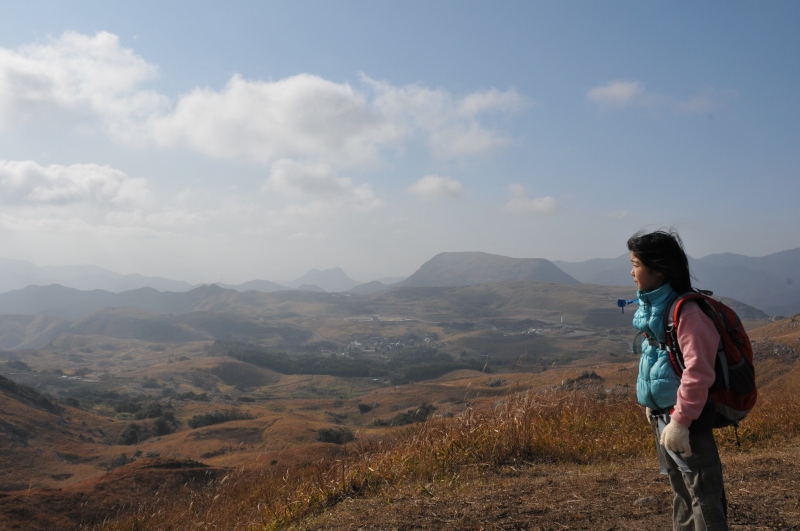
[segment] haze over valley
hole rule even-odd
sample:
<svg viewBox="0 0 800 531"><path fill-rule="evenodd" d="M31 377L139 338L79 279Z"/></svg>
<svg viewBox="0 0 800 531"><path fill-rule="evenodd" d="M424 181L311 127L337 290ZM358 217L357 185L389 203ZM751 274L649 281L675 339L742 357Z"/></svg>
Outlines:
<svg viewBox="0 0 800 531"><path fill-rule="evenodd" d="M477 252L449 252L435 255L409 277L384 278L368 282L360 282L349 277L345 271L338 267L325 270L314 269L291 281L252 280L236 285L218 283L218 287L243 292L251 290L266 293L290 290L329 292L346 292L356 295L370 294L398 287L453 287L508 280L534 280L540 282L566 284L590 284L633 287L628 253L613 259L595 259L582 262L565 262L534 258L513 258ZM191 291L199 287L185 281L132 274L124 275L93 266L39 266L23 261L0 258L0 313L38 314L42 312L55 317L68 317L105 306L117 307L129 305L156 311L168 311L180 297L155 295L152 291L181 293ZM762 257L750 257L729 253L689 259L695 286L749 304L771 315L789 315L800 311L800 283L794 283L800 276L800 247ZM73 290L106 292L78 294ZM163 302L145 302L145 299L159 299ZM71 309L58 309L65 305Z"/></svg>

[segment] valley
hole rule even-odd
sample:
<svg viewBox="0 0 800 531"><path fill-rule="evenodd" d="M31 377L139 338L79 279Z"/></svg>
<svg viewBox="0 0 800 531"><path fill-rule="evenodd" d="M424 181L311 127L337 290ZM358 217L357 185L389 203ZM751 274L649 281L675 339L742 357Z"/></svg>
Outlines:
<svg viewBox="0 0 800 531"><path fill-rule="evenodd" d="M68 528L100 521L112 510L125 512L125 489L97 489L123 474L134 484L165 492L160 485L173 484L174 494L182 492L188 476L199 485L233 469L288 470L335 458L351 443L387 438L398 429L428 419L447 419L531 389L579 389L598 382L606 392L628 394L634 382L636 358L631 351L630 311L622 313L614 301L631 295L629 287L559 285L518 280L441 289L404 287L364 296L310 292L244 293L204 286L186 294L182 313L158 313L134 307L101 308L78 318L0 316L0 340L19 347L0 351L0 440L4 449L0 459L0 523L12 530L18 514L36 514L34 529ZM84 510L65 511L51 500L85 496L94 491ZM764 348L775 351L774 336L763 338Z"/></svg>

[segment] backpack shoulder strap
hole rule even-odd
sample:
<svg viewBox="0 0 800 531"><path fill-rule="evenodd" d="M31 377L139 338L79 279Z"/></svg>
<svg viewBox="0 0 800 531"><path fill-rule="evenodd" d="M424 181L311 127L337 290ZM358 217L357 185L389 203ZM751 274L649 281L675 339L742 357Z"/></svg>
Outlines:
<svg viewBox="0 0 800 531"><path fill-rule="evenodd" d="M692 300L697 301L703 311L707 310L703 307L707 302L707 297L711 295L711 292L698 290L682 293L675 298L672 303L666 319L666 335L667 341L665 348L668 352L673 368L680 378L685 368L682 352L681 352L677 337L677 326L679 322L679 315L684 303Z"/></svg>

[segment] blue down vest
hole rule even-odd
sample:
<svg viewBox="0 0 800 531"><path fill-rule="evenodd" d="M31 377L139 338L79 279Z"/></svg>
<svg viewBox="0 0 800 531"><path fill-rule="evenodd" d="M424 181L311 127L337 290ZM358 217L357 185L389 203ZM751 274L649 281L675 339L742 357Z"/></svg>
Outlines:
<svg viewBox="0 0 800 531"><path fill-rule="evenodd" d="M675 405L680 381L671 364L668 352L660 348L657 342L666 344L666 322L671 304L678 294L668 283L653 291L649 292L638 291L639 306L633 318L633 326L656 340L651 342L646 337L642 343L642 352L637 380L637 398L639 403L652 409L669 409Z"/></svg>

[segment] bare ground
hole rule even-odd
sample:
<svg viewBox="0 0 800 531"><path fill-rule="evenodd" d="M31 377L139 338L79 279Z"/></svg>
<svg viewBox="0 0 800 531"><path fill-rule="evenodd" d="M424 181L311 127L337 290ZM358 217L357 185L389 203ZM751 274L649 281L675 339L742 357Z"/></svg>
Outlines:
<svg viewBox="0 0 800 531"><path fill-rule="evenodd" d="M565 529L658 531L671 529L671 491L666 477L659 475L658 465L654 457L601 466L532 464L521 467L508 467L497 473L475 473L469 478L463 478L459 486L429 484L416 486L414 491L399 492L388 497L347 499L322 515L294 527L296 531L338 530L343 531L377 530L386 531L431 530L561 530ZM795 442L782 448L744 453L726 452L722 456L729 504L729 524L731 529L743 531L800 529L800 446Z"/></svg>
<svg viewBox="0 0 800 531"><path fill-rule="evenodd" d="M601 465L589 465L529 463L496 471L481 469L465 472L455 479L407 486L380 496L348 498L316 517L307 519L290 529L297 531L513 530L667 530L671 528L671 492L666 477L659 475L657 460L651 457ZM213 478L220 471L196 463L159 460L146 460L115 470L98 482L61 490L37 491L0 494L0 529L40 530L77 529L77 522L97 522L116 515L124 503L136 505L141 496L158 492L186 493L187 486L203 487L203 478ZM730 528L734 530L800 530L800 439L777 448L753 450L746 453L722 449L722 457L729 503ZM237 529L236 524L228 527L217 525L203 529Z"/></svg>

